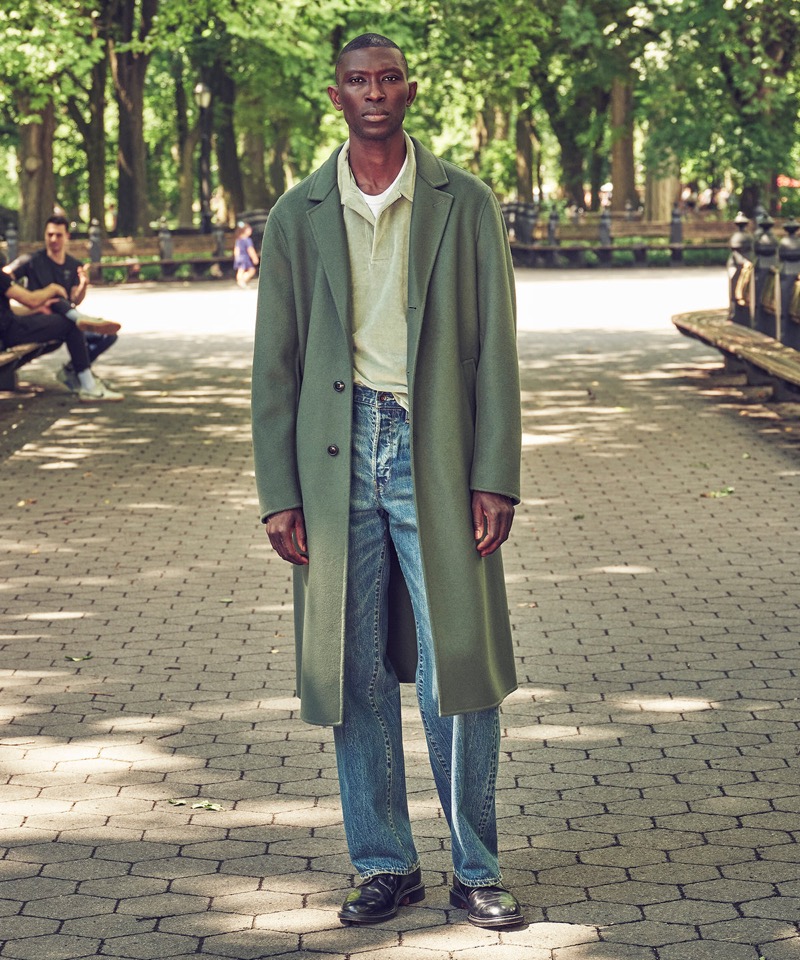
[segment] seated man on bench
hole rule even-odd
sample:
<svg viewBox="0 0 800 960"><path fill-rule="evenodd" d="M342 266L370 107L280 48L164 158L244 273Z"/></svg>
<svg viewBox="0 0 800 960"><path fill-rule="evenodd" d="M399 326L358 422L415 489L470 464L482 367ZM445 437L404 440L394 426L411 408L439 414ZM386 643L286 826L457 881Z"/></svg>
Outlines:
<svg viewBox="0 0 800 960"><path fill-rule="evenodd" d="M6 347L27 343L43 343L53 340L60 340L66 344L78 384L76 393L80 401L89 403L123 400L123 395L111 389L92 374L84 331L97 325L98 321L91 318L81 318L74 320L51 311L52 305L66 297L66 290L60 285L53 283L38 291L31 291L15 283L7 273L0 271L0 339ZM12 300L22 304L25 309L15 312L11 305Z"/></svg>
<svg viewBox="0 0 800 960"><path fill-rule="evenodd" d="M103 320L85 315L78 309L85 297L89 286L88 274L80 261L68 254L69 238L69 225L66 217L60 214L53 214L46 222L44 235L45 247L32 254L23 254L2 269L16 281L23 281L28 290L37 291L53 283L63 287L67 294L53 302L50 307L51 311L65 316L77 323L81 323L85 335L90 365L94 363L98 356L110 348L116 341L120 324L113 321ZM73 364L69 361L57 374L57 379L73 392L78 392L80 384Z"/></svg>

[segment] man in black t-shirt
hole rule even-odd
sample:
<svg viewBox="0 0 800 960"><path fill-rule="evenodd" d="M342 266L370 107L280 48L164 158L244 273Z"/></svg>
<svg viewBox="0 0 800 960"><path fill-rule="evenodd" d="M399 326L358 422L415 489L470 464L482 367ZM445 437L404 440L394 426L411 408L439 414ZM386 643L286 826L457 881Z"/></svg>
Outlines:
<svg viewBox="0 0 800 960"><path fill-rule="evenodd" d="M60 285L51 284L40 290L30 291L14 283L11 277L0 270L0 340L5 348L25 343L42 343L52 340L61 340L66 344L75 370L89 369L89 362L83 333L73 322L64 317L48 312L50 304L57 298L64 296L66 292ZM17 315L12 309L10 300L16 300L29 311Z"/></svg>
<svg viewBox="0 0 800 960"><path fill-rule="evenodd" d="M42 343L52 340L60 340L66 344L78 386L74 391L80 401L92 403L123 400L123 394L114 391L92 374L84 333L80 326L82 322L51 312L53 305L66 296L67 291L60 284L49 284L41 290L31 291L18 284L4 271L0 271L0 345L8 347L26 343ZM12 299L22 305L22 309L15 311L11 305Z"/></svg>
<svg viewBox="0 0 800 960"><path fill-rule="evenodd" d="M42 289L51 284L57 284L66 291L66 296L55 301L50 308L53 313L61 314L76 323L80 320L86 343L90 364L115 343L120 325L114 322L88 316L77 309L85 297L89 284L86 269L78 260L67 253L69 238L68 221L63 215L55 214L48 219L45 228L45 248L31 254L22 255L5 267L4 271L16 281L24 281L27 289L34 291ZM79 389L78 376L71 361L57 375L58 380L74 392Z"/></svg>

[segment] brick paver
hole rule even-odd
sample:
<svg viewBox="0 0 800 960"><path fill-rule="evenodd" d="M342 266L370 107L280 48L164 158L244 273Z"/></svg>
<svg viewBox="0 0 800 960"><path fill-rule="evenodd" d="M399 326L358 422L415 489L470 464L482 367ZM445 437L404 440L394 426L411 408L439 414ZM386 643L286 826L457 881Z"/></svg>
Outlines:
<svg viewBox="0 0 800 960"><path fill-rule="evenodd" d="M51 379L59 357L40 359L23 374L40 392L0 400L3 514L0 598L0 675L3 742L0 754L0 957L34 960L357 957L363 960L795 960L800 957L800 783L798 491L798 419L792 407L773 408L711 373L717 355L673 332L669 313L722 305L726 280L717 271L629 273L519 273L525 426L524 499L505 558L522 685L503 707L504 753L498 803L506 879L525 904L528 926L502 934L474 929L448 904L447 830L435 799L421 731L410 704L406 714L411 808L428 890L425 901L375 929L342 928L334 913L353 882L342 834L330 731L301 724L293 694L291 598L287 569L272 556L257 520L249 451L247 392L253 294L225 284L91 292L94 309L125 320L125 335L102 371L127 392L127 402L95 411L77 406Z"/></svg>

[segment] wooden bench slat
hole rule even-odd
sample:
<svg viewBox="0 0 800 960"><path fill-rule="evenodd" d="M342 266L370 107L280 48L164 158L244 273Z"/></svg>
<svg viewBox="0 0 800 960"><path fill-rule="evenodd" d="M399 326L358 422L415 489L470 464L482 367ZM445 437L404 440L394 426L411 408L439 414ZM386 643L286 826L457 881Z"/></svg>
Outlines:
<svg viewBox="0 0 800 960"><path fill-rule="evenodd" d="M800 388L800 352L756 330L734 323L728 319L726 309L680 314L673 317L672 322L680 331L744 362L754 365L768 374Z"/></svg>
<svg viewBox="0 0 800 960"><path fill-rule="evenodd" d="M29 343L0 347L0 390L7 391L12 391L16 389L16 372L18 368L44 354L51 352L61 346L62 340L53 340L40 343Z"/></svg>

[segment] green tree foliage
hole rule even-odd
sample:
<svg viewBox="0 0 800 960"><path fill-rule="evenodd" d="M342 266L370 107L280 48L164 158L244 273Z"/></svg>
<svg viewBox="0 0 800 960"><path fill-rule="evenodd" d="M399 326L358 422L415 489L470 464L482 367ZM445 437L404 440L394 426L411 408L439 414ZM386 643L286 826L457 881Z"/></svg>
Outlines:
<svg viewBox="0 0 800 960"><path fill-rule="evenodd" d="M211 87L215 213L228 224L244 209L267 207L293 182L306 174L346 132L326 95L339 49L351 37L366 30L388 34L403 46L421 91L408 117L408 128L444 156L484 176L501 196L530 199L548 190L581 207L588 187L597 207L601 184L611 177L617 207L637 196L644 170L657 174L667 169L710 182L732 176L749 209L772 198L776 173L797 174L800 0L536 0L377 0L366 13L360 0L101 0L13 0L0 0L0 71L0 159L13 155L18 172L21 232L38 237L49 206L58 201L75 219L103 218L107 203L117 205L121 232L145 232L159 216L184 227L197 219L198 110L192 93L199 80Z"/></svg>
<svg viewBox="0 0 800 960"><path fill-rule="evenodd" d="M102 46L94 34L94 26L79 0L17 0L12 7L0 7L0 70L6 81L0 85L0 115L6 125L13 125L21 192L20 225L22 233L39 233L43 220L52 209L58 195L53 170L53 141L58 120L58 108L81 93L95 63L103 58Z"/></svg>
<svg viewBox="0 0 800 960"><path fill-rule="evenodd" d="M775 178L788 164L798 137L798 95L800 91L800 4L795 0L679 0L662 11L658 19L659 40L648 47L642 65L648 80L647 96L640 102L640 114L648 129L647 158L651 165L676 154L687 175L718 182L728 173L742 192L742 204L751 215L758 199L768 203L775 197Z"/></svg>

